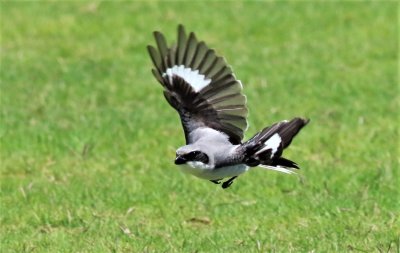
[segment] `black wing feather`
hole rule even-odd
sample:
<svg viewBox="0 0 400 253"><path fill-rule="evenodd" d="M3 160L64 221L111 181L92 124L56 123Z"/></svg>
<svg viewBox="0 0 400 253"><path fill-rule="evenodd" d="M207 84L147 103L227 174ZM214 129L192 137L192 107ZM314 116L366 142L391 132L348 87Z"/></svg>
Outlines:
<svg viewBox="0 0 400 253"><path fill-rule="evenodd" d="M211 49L202 41L198 41L194 33L190 33L188 38L183 26L179 24L178 28L177 45L168 47L168 45L163 34L159 32L154 32L157 48L148 45L148 51L155 67L152 71L154 76L165 87L164 95L170 105L176 109L180 115L186 138L186 142L190 144L189 133L199 127L209 127L225 133L233 144L237 144L241 143L244 131L247 129L247 115L246 98L242 93L242 85L234 76L231 69L227 64L224 58L216 55L215 51ZM189 69L194 72L204 76L204 80L209 80L209 84L199 90L195 90L190 82L177 74L167 74L167 70L171 72L174 68L178 69L182 64L184 69Z"/></svg>

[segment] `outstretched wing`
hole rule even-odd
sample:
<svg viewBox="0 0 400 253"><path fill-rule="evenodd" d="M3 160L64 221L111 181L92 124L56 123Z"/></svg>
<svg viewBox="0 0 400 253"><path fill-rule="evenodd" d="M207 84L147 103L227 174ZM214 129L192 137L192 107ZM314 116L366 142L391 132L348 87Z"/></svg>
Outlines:
<svg viewBox="0 0 400 253"><path fill-rule="evenodd" d="M178 25L178 32L177 45L168 47L164 36L159 32L154 32L155 39L157 44L157 49L149 45L148 50L155 67L152 71L157 80L164 86L164 94L169 104L177 110L180 116L184 130L187 144L191 142L189 135L192 131L200 127L209 127L225 133L233 144L239 144L243 138L244 131L247 129L247 119L246 97L241 93L242 89L242 85L240 81L235 78L231 68L227 64L224 58L216 55L214 50L207 47L203 41L199 42L192 31L187 38L183 25Z"/></svg>

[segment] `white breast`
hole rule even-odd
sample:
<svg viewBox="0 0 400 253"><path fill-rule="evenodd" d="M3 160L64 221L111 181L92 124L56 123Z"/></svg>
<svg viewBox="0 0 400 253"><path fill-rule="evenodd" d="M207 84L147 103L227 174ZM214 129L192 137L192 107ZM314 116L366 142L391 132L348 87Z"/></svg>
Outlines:
<svg viewBox="0 0 400 253"><path fill-rule="evenodd" d="M187 162L189 163L183 165L179 165L180 169L185 173L188 173L200 178L210 180L216 180L230 177L237 176L247 171L248 167L244 164L240 164L231 166L224 167L215 169L208 165L200 162Z"/></svg>

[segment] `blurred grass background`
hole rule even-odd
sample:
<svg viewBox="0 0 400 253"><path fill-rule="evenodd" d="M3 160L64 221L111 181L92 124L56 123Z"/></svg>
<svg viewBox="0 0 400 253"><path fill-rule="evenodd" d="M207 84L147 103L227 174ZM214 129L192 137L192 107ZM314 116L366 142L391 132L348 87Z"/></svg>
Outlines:
<svg viewBox="0 0 400 253"><path fill-rule="evenodd" d="M399 138L398 27L397 23L399 6L396 2L228 2L59 2L2 2L1 7L1 121L0 128L1 148L1 252L365 252L400 252L399 202ZM227 59L244 85L250 111L248 138L265 126L279 120L300 116L311 118L311 122L295 140L285 156L298 162L302 166L301 177L291 176L255 169L240 178L227 190L203 180L182 174L173 164L175 149L183 144L184 140L178 117L163 98L162 89L150 73L151 63L144 46L154 43L151 31L162 30L170 41L175 40L176 28L180 22Z"/></svg>

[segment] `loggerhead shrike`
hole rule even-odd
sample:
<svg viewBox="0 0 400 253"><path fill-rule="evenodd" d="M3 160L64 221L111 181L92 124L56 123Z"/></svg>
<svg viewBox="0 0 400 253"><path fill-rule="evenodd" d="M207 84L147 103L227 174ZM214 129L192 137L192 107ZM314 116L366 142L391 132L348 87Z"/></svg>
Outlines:
<svg viewBox="0 0 400 253"><path fill-rule="evenodd" d="M147 48L155 67L151 72L164 88L164 96L169 103L179 114L185 135L186 145L177 149L175 162L183 171L218 184L225 178L229 179L222 183L222 189L230 186L235 178L249 169L247 168L257 166L285 173L294 173L294 169L300 169L296 163L281 156L284 149L289 146L293 138L310 120L297 117L289 121L282 121L265 128L247 141L242 142L244 132L247 128L247 116L246 97L242 93L242 84L235 76L223 57L217 56L214 50L209 48L203 41L198 41L193 31L187 37L183 25L178 25L177 45L168 46L162 33L155 31L154 35L158 49L149 45Z"/></svg>

